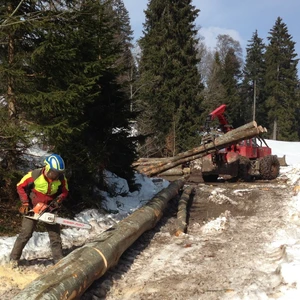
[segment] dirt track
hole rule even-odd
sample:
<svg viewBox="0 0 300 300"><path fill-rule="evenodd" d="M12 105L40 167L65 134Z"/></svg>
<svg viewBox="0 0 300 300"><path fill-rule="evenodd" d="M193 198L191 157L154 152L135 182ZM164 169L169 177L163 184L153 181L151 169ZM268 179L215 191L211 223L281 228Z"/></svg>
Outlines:
<svg viewBox="0 0 300 300"><path fill-rule="evenodd" d="M178 237L174 236L176 212L176 203L172 202L167 214L156 229L143 235L122 257L117 267L110 271L87 291L81 299L107 299L111 300L140 299L208 299L260 299L262 294L268 299L276 299L280 294L279 287L283 284L277 268L279 263L285 257L284 245L272 250L269 246L273 239L276 230L284 225L286 199L290 199L292 188L285 183L284 177L272 182L201 184L196 185L196 191L190 210L188 233Z"/></svg>
<svg viewBox="0 0 300 300"><path fill-rule="evenodd" d="M279 288L283 285L280 273L277 269L279 262L285 257L284 245L277 248L270 248L270 244L274 239L275 230L284 226L287 201L291 198L292 187L287 184L285 178L280 178L276 181L268 182L242 183L231 183L199 184L195 185L195 194L191 202L188 229L187 233L178 237L174 236L176 219L176 200L171 202L165 215L155 229L145 233L124 253L116 267L110 270L90 287L80 299L85 300L105 299L109 300L144 299L205 299L260 299L261 294L265 294L265 299L276 299L280 294ZM11 299L23 286L10 285L8 280L2 277L0 288L1 299ZM38 268L31 267L22 269L21 277L36 276L32 272L40 273Z"/></svg>

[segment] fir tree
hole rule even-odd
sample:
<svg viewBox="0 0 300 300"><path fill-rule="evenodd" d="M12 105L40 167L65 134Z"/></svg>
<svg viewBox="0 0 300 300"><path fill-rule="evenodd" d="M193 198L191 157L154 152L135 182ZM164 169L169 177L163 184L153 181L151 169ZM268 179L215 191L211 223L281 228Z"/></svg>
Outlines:
<svg viewBox="0 0 300 300"><path fill-rule="evenodd" d="M89 199L93 192L94 185L104 168L111 170L123 177L132 180L134 175L131 165L135 157L135 145L129 137L130 100L124 91L125 81L120 79L129 67L122 60L125 46L119 38L122 23L118 18L118 14L112 10L112 2L89 1L84 1L60 2L58 6L54 7L55 1L50 6L45 5L39 13L40 22L34 24L34 36L36 43L29 55L28 61L19 61L26 73L24 84L16 85L18 89L16 106L16 110L22 118L24 127L49 146L51 150L59 153L65 158L68 168L72 173L70 180L71 197L79 199L83 197ZM26 34L22 38L30 45L34 44Z"/></svg>
<svg viewBox="0 0 300 300"><path fill-rule="evenodd" d="M20 93L24 90L30 88L30 84L27 79L32 75L30 71L30 57L36 46L37 42L34 25L29 20L33 20L38 10L38 6L39 2L26 1L16 1L2 1L0 8L0 39L1 43L0 50L0 126L0 136L1 148L0 155L2 163L0 170L1 189L6 195L0 197L12 201L16 201L15 185L21 175L18 171L22 155L31 142L31 136L26 129L22 115L22 111L18 110L18 101Z"/></svg>
<svg viewBox="0 0 300 300"><path fill-rule="evenodd" d="M243 118L244 112L244 107L243 107L239 92L239 87L241 76L241 66L233 48L230 48L225 57L224 64L222 70L222 83L224 87L226 95L226 97L223 102L228 105L228 109L230 110L230 118L232 122L233 127L236 128L246 123Z"/></svg>
<svg viewBox="0 0 300 300"><path fill-rule="evenodd" d="M205 95L206 96L205 103L206 107L209 108L209 112L205 111L205 116L202 115L202 120L214 109L223 103L228 105L228 122L232 124L234 128L244 124L245 122L243 115L244 111L240 96L241 67L242 61L242 50L240 44L228 35L219 35L217 38L217 45L213 63L212 64L212 70L210 79L207 83L207 87Z"/></svg>
<svg viewBox="0 0 300 300"><path fill-rule="evenodd" d="M223 77L222 66L219 53L217 50L214 54L214 59L211 63L207 68L209 72L206 84L206 87L204 91L204 95L203 106L205 110L202 117L203 125L209 113L225 102L226 96L226 91L224 86L222 82Z"/></svg>
<svg viewBox="0 0 300 300"><path fill-rule="evenodd" d="M262 39L258 37L257 29L253 34L253 35L246 49L247 53L245 65L243 70L243 74L242 95L245 107L245 119L248 121L252 120L256 120L258 124L268 127L268 124L266 118L267 113L266 111L265 94L264 90L265 86L265 62L264 60L265 46Z"/></svg>
<svg viewBox="0 0 300 300"><path fill-rule="evenodd" d="M112 20L114 23L113 27L118 28L117 32L118 32L115 36L115 40L119 45L122 51L120 58L118 61L118 65L120 66L122 65L124 69L124 74L120 74L119 82L122 84L126 82L127 86L132 79L131 74L134 63L133 54L132 56L131 50L133 46L132 44L133 36L132 38L133 32L130 25L130 21L129 14L122 0L112 0ZM129 89L126 91L129 92Z"/></svg>
<svg viewBox="0 0 300 300"><path fill-rule="evenodd" d="M297 69L298 59L296 59L297 54L295 52L295 43L288 31L287 25L278 17L272 29L270 30L268 39L270 44L267 47L265 56L266 66L266 83L267 99L268 117L272 132L273 139L286 140L298 140L297 130L298 126L296 119L296 109L298 105L296 100L296 90L298 82L297 73Z"/></svg>
<svg viewBox="0 0 300 300"><path fill-rule="evenodd" d="M125 94L120 77L125 71L126 66L122 61L123 45L119 39L120 27L116 26L117 14L112 14L110 1L103 4L94 1L90 1L85 3L77 13L70 11L57 21L55 28L48 28L44 41L34 55L35 67L39 70L40 78L36 78L36 83L38 90L35 97L26 100L32 105L31 117L38 121L48 144L54 145L59 152L65 155L69 167L73 173L70 183L73 184L73 193L82 193L82 185L93 182L98 174L105 168L129 180L133 179L133 171L130 166L135 158L135 152L134 145L128 137L130 132L129 127L130 111L129 98ZM89 184L90 189L87 195L92 194L93 184ZM62 67L57 71L57 65Z"/></svg>
<svg viewBox="0 0 300 300"><path fill-rule="evenodd" d="M197 69L198 60L196 48L197 44L196 31L194 23L199 11L192 5L190 0L180 1L160 1L154 0L149 2L146 12L146 21L144 25L144 36L140 41L142 52L140 67L140 79L139 84L140 88L139 99L143 104L144 112L143 116L148 122L143 124L144 128L140 125L139 129L145 133L152 135L142 155L173 155L181 151L191 148L199 143L199 138L197 134L200 125L199 120L201 100L200 93L202 89L201 79ZM144 130L145 126L149 128L151 132Z"/></svg>

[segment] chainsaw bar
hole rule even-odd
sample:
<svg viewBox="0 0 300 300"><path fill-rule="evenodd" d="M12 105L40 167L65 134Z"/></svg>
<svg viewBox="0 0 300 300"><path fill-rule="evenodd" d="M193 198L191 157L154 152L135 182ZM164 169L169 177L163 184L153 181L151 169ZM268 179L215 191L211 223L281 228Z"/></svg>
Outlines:
<svg viewBox="0 0 300 300"><path fill-rule="evenodd" d="M35 220L44 222L50 224L59 224L72 227L84 229L90 229L92 228L90 224L86 223L79 222L74 220L61 218L62 217L57 217L55 214L46 212L42 214L36 214L36 213L32 216L24 216L27 218Z"/></svg>
<svg viewBox="0 0 300 300"><path fill-rule="evenodd" d="M72 227L80 228L85 229L90 229L93 227L90 224L79 222L73 220L61 218L60 217L56 217L55 219L56 223L63 225L64 225Z"/></svg>

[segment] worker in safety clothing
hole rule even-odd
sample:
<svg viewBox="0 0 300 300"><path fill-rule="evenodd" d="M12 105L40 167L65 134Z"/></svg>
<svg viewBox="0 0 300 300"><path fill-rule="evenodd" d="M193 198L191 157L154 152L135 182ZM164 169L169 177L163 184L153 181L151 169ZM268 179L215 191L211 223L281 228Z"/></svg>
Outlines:
<svg viewBox="0 0 300 300"><path fill-rule="evenodd" d="M39 203L43 203L47 205L51 203L51 207L55 209L59 208L62 202L68 196L68 185L67 180L64 174L65 168L65 164L60 155L52 154L44 160L45 166L42 168L33 170L27 173L20 181L17 185L17 189L22 205L19 210L20 213L24 215L22 222L21 231L16 240L10 255L10 264L12 268L18 267L20 258L22 254L23 249L31 237L36 227L38 221L30 219L25 217L26 214ZM62 248L62 243L60 235L60 224L50 224L44 223L48 232L53 259L55 264L63 257Z"/></svg>

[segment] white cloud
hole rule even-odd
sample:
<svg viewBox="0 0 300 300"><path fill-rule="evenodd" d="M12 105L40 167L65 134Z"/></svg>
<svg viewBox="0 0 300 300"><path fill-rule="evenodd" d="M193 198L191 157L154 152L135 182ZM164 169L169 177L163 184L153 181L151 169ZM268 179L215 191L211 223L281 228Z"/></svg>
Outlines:
<svg viewBox="0 0 300 300"><path fill-rule="evenodd" d="M214 50L215 47L217 42L217 36L220 34L225 35L225 34L230 36L235 40L239 41L242 47L243 47L244 43L244 41L240 35L239 32L233 29L229 29L211 26L212 27L204 27L199 30L199 34L204 37L204 43L210 50Z"/></svg>

